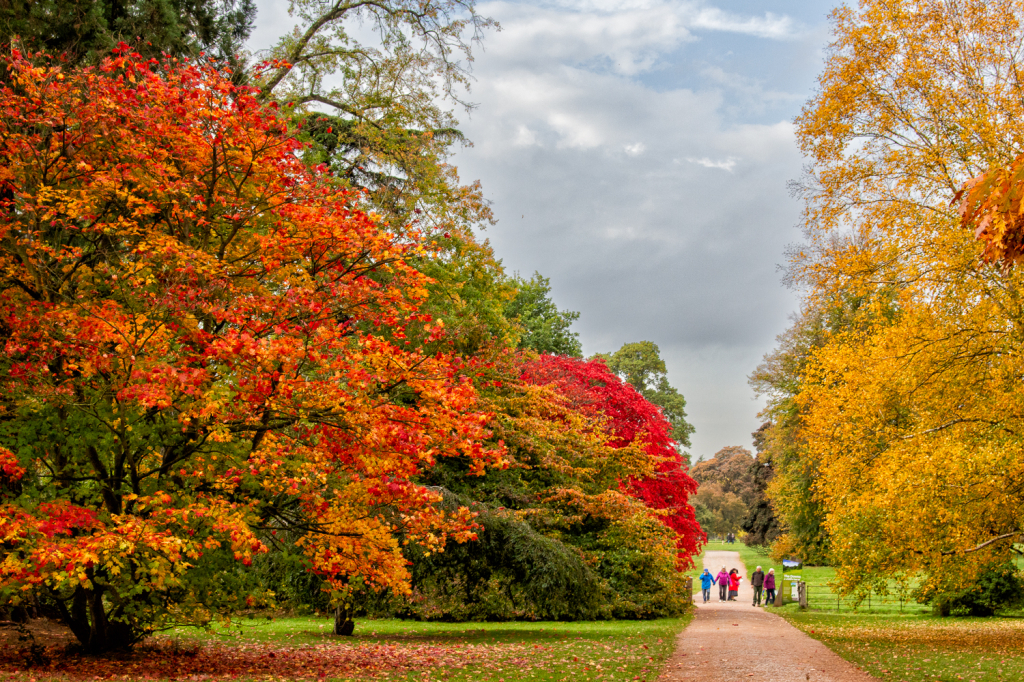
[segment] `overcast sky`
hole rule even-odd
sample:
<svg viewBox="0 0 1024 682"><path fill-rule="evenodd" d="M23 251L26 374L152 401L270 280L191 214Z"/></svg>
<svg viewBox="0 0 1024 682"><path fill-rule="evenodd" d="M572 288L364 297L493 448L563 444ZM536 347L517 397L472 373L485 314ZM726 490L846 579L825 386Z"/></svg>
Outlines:
<svg viewBox="0 0 1024 682"><path fill-rule="evenodd" d="M821 0L722 0L715 2L664 0L532 0L521 2L482 2L479 11L498 20L503 30L488 35L472 69L476 78L470 97L478 106L471 116L461 113L462 129L475 146L459 152L455 160L464 181L480 180L500 222L485 232L508 271L549 276L558 307L582 313L576 325L586 354L613 351L628 341L650 340L659 345L672 383L683 393L695 432L691 452L695 460L730 445L750 446L760 404L746 380L785 327L798 302L779 280L786 245L799 240L799 203L788 195L787 181L798 177L803 160L794 142L792 121L813 90L828 37L827 15L835 3ZM290 27L286 0L262 0L251 45L265 47Z"/></svg>

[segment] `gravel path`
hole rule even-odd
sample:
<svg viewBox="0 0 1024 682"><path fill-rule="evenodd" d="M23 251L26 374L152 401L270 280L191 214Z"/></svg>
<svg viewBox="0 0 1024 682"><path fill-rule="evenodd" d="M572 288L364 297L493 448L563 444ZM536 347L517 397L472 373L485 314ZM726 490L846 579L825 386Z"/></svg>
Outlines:
<svg viewBox="0 0 1024 682"><path fill-rule="evenodd" d="M676 649L658 680L666 682L719 682L742 681L771 682L868 682L876 679L840 657L823 645L764 608L752 606L753 590L745 578L740 586L738 602L718 602L717 586L712 588L712 601L703 605L699 591L695 596L697 612L693 621L678 637ZM746 579L747 572L737 552L710 551L705 553L704 566L716 575L722 566L738 568Z"/></svg>

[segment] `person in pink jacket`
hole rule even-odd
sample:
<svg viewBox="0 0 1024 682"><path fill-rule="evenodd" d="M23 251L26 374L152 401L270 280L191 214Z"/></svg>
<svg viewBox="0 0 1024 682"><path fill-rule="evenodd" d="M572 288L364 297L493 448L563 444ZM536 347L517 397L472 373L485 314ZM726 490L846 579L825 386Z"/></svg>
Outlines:
<svg viewBox="0 0 1024 682"><path fill-rule="evenodd" d="M719 601L727 601L728 597L729 581L729 574L724 565L716 577L717 583L719 587Z"/></svg>
<svg viewBox="0 0 1024 682"><path fill-rule="evenodd" d="M766 592L765 604L770 604L774 605L776 592L776 586L774 569L770 568L764 579L764 588Z"/></svg>

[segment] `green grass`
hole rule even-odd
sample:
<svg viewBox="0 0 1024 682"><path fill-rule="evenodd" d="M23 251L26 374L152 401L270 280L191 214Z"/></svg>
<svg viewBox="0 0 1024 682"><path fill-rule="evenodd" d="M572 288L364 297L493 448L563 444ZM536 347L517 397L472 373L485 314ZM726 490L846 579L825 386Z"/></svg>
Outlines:
<svg viewBox="0 0 1024 682"><path fill-rule="evenodd" d="M781 564L777 565L767 556L767 552L763 548L750 547L738 541L730 545L724 542L709 542L703 551L734 551L739 553L740 558L747 570L748 575L754 571L757 565L761 565L765 573L770 568L775 568L778 575L781 571ZM698 568L702 566L701 561L697 561Z"/></svg>
<svg viewBox="0 0 1024 682"><path fill-rule="evenodd" d="M937 618L927 615L891 615L813 612L786 607L780 611L787 620L837 653L880 679L913 682L958 681L962 680L978 682L1015 681L1024 679L1024 618Z"/></svg>
<svg viewBox="0 0 1024 682"><path fill-rule="evenodd" d="M835 570L830 567L805 567L802 571L802 580L808 584L808 609L818 611L843 612L855 611L864 614L917 616L930 613L930 608L905 597L902 601L893 582L890 586L890 594L873 593L867 598L858 602L854 597L841 597L831 584L835 577ZM796 609L796 606L787 606L786 608Z"/></svg>
<svg viewBox="0 0 1024 682"><path fill-rule="evenodd" d="M673 651L675 637L689 621L689 617L648 621L452 623L434 623L392 620L358 620L355 635L341 641L355 647L377 645L459 647L471 646L489 653L487 662L460 670L440 667L382 676L386 680L418 680L429 679L458 681L515 679L543 682L579 679L596 680L655 680L665 660ZM330 635L331 620L321 618L281 618L270 621L257 619L241 621L234 627L209 633L199 630L179 630L164 635L183 643L210 642L232 643L243 648L252 643L298 646L336 642L340 639ZM364 677L338 677L331 680L356 680Z"/></svg>

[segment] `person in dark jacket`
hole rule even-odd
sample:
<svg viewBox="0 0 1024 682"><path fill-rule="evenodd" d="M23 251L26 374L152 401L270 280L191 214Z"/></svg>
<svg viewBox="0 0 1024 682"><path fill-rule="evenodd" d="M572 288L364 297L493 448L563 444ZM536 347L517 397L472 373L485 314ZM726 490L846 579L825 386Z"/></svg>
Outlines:
<svg viewBox="0 0 1024 682"><path fill-rule="evenodd" d="M754 593L753 601L752 605L756 607L761 605L761 601L765 576L761 566L757 566L755 571L750 578Z"/></svg>
<svg viewBox="0 0 1024 682"><path fill-rule="evenodd" d="M704 603L708 603L710 596L711 586L716 583L716 578L705 568L700 577L703 600Z"/></svg>
<svg viewBox="0 0 1024 682"><path fill-rule="evenodd" d="M726 601L728 597L729 581L729 574L726 570L724 565L716 577L719 588L719 601Z"/></svg>
<svg viewBox="0 0 1024 682"><path fill-rule="evenodd" d="M766 592L765 603L766 605L770 603L774 605L775 601L776 585L775 580L774 569L770 568L768 573L765 577L764 582L764 588Z"/></svg>

